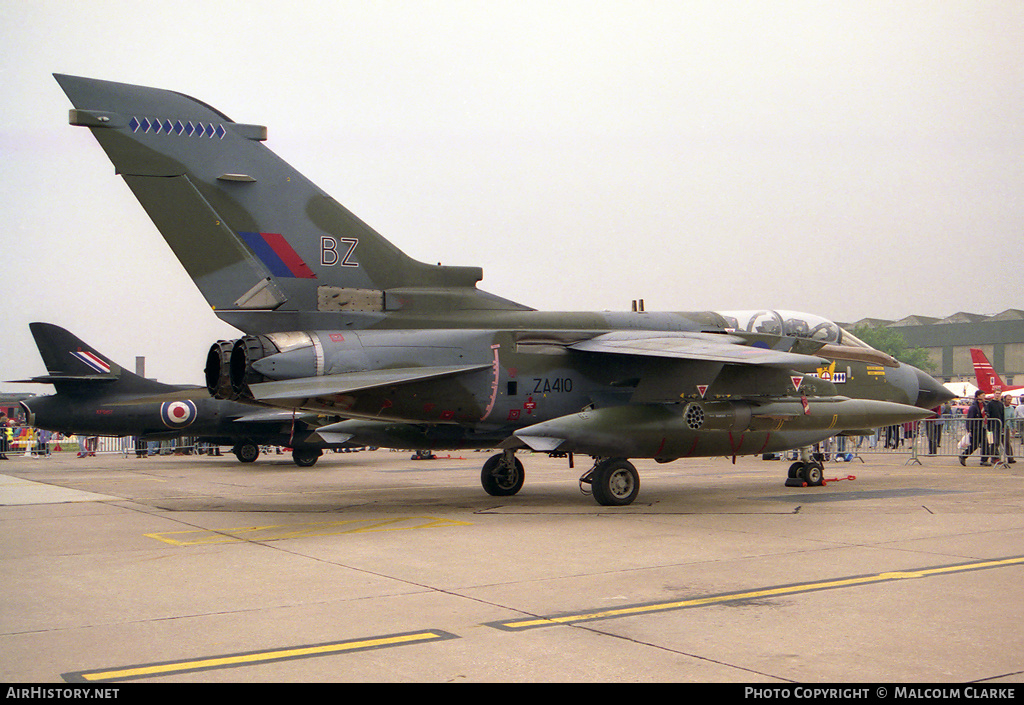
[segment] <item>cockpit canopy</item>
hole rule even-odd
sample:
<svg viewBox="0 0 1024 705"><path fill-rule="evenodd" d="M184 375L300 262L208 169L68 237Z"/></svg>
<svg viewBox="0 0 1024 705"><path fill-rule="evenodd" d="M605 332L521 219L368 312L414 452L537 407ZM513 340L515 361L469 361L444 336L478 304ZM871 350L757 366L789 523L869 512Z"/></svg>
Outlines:
<svg viewBox="0 0 1024 705"><path fill-rule="evenodd" d="M751 310L749 311L723 311L715 312L726 319L728 327L734 330L808 339L827 344L869 348L870 347L834 322L812 314L779 310Z"/></svg>

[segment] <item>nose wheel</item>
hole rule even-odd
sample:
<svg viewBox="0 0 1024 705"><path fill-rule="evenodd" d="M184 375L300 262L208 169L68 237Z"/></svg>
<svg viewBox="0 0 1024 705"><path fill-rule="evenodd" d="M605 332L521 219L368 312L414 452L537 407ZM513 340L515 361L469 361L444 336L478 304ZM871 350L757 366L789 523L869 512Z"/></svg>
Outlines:
<svg viewBox="0 0 1024 705"><path fill-rule="evenodd" d="M790 466L786 486L794 487L811 486L821 486L824 484L823 471L823 466L818 460L811 460L807 461L799 461L795 462Z"/></svg>

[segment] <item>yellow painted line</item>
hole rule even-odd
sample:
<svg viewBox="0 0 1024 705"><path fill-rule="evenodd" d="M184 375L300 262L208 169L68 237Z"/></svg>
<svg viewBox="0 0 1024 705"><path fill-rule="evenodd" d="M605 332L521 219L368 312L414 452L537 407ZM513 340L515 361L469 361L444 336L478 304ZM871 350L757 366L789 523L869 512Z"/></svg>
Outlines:
<svg viewBox="0 0 1024 705"><path fill-rule="evenodd" d="M833 580L776 587L662 603L640 605L576 614L489 624L495 628L512 631L563 624L597 620L697 607L729 602L787 595L925 577L1024 564L1024 556L948 566L907 571L887 572L872 575L843 578Z"/></svg>
<svg viewBox="0 0 1024 705"><path fill-rule="evenodd" d="M462 526L472 526L469 522L426 516L406 516L386 519L366 520L347 520L230 528L221 530L190 530L145 534L143 535L175 546L189 546L251 541L265 541L304 537L439 528Z"/></svg>
<svg viewBox="0 0 1024 705"><path fill-rule="evenodd" d="M455 635L439 630L425 631L289 648L210 657L192 660L147 664L100 671L86 671L64 674L64 679L69 682L93 682L116 681L233 667L337 654L459 638Z"/></svg>

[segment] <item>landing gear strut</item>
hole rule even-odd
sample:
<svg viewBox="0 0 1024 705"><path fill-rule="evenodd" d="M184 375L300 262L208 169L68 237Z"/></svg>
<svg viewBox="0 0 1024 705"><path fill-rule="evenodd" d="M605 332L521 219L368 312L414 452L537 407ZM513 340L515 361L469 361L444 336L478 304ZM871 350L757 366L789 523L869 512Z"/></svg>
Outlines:
<svg viewBox="0 0 1024 705"><path fill-rule="evenodd" d="M485 491L492 496L511 496L516 494L523 486L525 479L525 473L523 464L515 455L513 450L506 450L502 453L493 456L487 460L483 466L481 474L481 483Z"/></svg>
<svg viewBox="0 0 1024 705"><path fill-rule="evenodd" d="M640 482L639 475L635 467L626 458L610 458L598 460L592 469L580 478L581 488L583 484L590 484L592 493L596 501L603 506L625 506L631 504L636 498L639 492Z"/></svg>

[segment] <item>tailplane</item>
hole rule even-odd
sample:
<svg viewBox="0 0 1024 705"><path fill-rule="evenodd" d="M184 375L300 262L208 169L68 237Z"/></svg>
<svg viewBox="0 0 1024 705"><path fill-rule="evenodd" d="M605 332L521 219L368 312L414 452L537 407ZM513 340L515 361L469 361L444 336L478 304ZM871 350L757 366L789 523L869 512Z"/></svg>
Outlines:
<svg viewBox="0 0 1024 705"><path fill-rule="evenodd" d="M323 327L371 327L394 311L411 314L479 310L530 310L475 288L483 273L480 268L433 265L413 260L265 147L266 127L237 123L204 102L171 91L64 75L54 76L75 107L70 112L70 124L89 128L210 305L221 319L247 332Z"/></svg>

